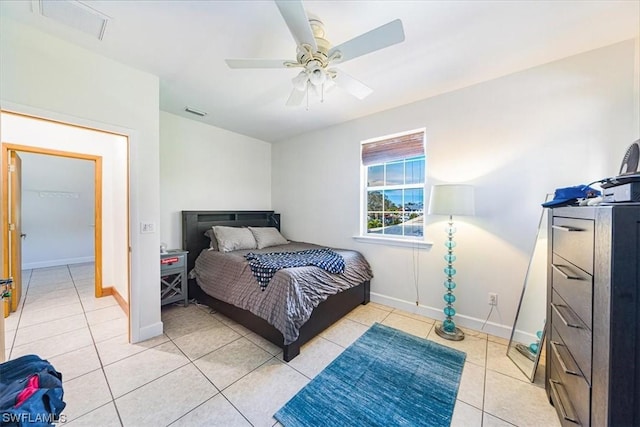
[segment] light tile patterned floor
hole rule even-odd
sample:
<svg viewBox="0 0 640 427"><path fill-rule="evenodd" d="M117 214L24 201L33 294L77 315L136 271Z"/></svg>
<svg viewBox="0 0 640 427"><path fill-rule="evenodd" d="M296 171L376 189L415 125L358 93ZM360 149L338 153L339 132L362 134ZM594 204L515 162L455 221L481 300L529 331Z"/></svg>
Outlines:
<svg viewBox="0 0 640 427"><path fill-rule="evenodd" d="M440 339L433 330L434 320L374 303L357 308L302 348L301 354L289 363L284 363L279 348L225 317L199 305L164 307L161 314L166 334L141 343L128 344L126 331L127 319L111 296L98 299L93 297L93 264L81 264L23 272L25 294L19 310L5 320L7 354L11 359L31 352L49 360L64 376L66 422L73 426L270 426L279 425L271 415L276 411L373 324L377 322L465 351L467 356L453 417L452 426L559 426L555 411L548 403L541 379L532 385L506 356L506 340L469 330L464 341L453 342Z"/></svg>

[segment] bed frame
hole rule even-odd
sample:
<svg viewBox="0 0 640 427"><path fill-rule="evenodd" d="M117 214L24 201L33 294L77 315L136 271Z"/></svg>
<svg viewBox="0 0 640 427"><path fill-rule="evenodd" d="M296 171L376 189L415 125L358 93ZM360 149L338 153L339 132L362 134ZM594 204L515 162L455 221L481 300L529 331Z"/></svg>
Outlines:
<svg viewBox="0 0 640 427"><path fill-rule="evenodd" d="M295 342L285 345L283 335L266 321L250 312L214 298L204 292L197 284L195 279L189 279L189 297L202 302L275 344L283 348L283 359L288 362L300 353L300 347L359 305L368 303L370 299L370 281L365 281L357 286L331 296L315 308L309 320L301 327L299 337ZM182 211L182 223L183 249L189 251L187 258L188 271L194 268L196 259L202 250L209 247L209 239L204 236L204 231L215 225L228 226L252 226L259 227L272 226L280 230L280 215L270 211Z"/></svg>

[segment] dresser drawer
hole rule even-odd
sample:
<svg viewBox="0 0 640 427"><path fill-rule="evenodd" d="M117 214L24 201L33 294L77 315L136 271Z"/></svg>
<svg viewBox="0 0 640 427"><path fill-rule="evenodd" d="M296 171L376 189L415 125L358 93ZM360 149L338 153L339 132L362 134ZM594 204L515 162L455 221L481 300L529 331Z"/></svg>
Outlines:
<svg viewBox="0 0 640 427"><path fill-rule="evenodd" d="M587 328L584 323L558 294L553 290L552 295L551 310L552 324L556 329L559 336L576 362L587 382L591 385L592 347L592 337L591 330Z"/></svg>
<svg viewBox="0 0 640 427"><path fill-rule="evenodd" d="M585 426L590 426L590 387L578 368L577 364L564 344L559 334L556 329L552 327L549 352L552 369L552 379L562 384L568 395L572 406L579 420L580 425Z"/></svg>
<svg viewBox="0 0 640 427"><path fill-rule="evenodd" d="M550 376L548 380L550 394L549 396L551 403L555 408L559 418L560 424L563 427L573 427L582 426L579 418L573 405L569 394L564 384L560 381L558 372L555 367L550 365Z"/></svg>
<svg viewBox="0 0 640 427"><path fill-rule="evenodd" d="M594 222L590 220L559 217L554 217L552 225L553 252L577 266L583 270L591 274L593 273L594 226Z"/></svg>
<svg viewBox="0 0 640 427"><path fill-rule="evenodd" d="M554 253L552 260L552 278L553 288L564 300L581 319L588 328L592 330L592 308L593 286L593 277Z"/></svg>

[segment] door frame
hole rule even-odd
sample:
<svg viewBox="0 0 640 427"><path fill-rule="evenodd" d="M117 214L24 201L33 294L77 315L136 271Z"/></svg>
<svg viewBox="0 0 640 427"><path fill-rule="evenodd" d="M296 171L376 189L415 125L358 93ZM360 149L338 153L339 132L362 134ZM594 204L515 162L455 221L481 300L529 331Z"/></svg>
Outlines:
<svg viewBox="0 0 640 427"><path fill-rule="evenodd" d="M104 295L102 283L102 157L94 155L57 150L33 146L28 146L3 142L1 150L2 165L8 165L9 159L9 153L12 151L61 157L92 161L94 162L94 246L95 268L95 297L101 297ZM8 218L9 201L8 188L8 167L2 167L2 218ZM8 221L2 221L2 244L4 248L9 248L9 226ZM9 275L10 267L9 250L3 251L3 276Z"/></svg>
<svg viewBox="0 0 640 427"><path fill-rule="evenodd" d="M22 295L22 238L21 225L22 221L21 217L22 195L22 163L21 158L16 151L9 151L7 164L8 168L8 176L11 178L8 183L9 192L3 194L8 194L9 217L7 221L9 225L9 247L6 248L9 255L9 270L5 277L12 277L13 283L10 301L8 305L9 312L15 312L19 305ZM19 190L21 194L14 194ZM14 299L14 292L18 294ZM7 315L10 313L3 313Z"/></svg>

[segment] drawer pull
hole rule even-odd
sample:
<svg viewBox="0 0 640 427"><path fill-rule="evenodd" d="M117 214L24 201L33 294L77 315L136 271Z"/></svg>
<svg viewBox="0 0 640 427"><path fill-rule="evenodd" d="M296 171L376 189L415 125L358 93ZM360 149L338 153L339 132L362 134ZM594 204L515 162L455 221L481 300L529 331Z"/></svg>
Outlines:
<svg viewBox="0 0 640 427"><path fill-rule="evenodd" d="M551 347L559 362L562 370L567 374L578 376L580 375L575 371L568 369L565 363L563 358L560 353L558 346L562 346L564 345L554 341L550 341Z"/></svg>
<svg viewBox="0 0 640 427"><path fill-rule="evenodd" d="M584 230L579 228L567 226L557 225L552 225L552 228L560 231L569 232L573 232L586 231Z"/></svg>
<svg viewBox="0 0 640 427"><path fill-rule="evenodd" d="M553 269L563 276L565 279L570 280L583 280L582 277L574 275L570 273L569 274L565 272L557 265L552 263L551 265ZM565 267L566 269L566 266L562 266Z"/></svg>
<svg viewBox="0 0 640 427"><path fill-rule="evenodd" d="M560 388L564 393L564 388L561 383L555 380L551 379L549 383L553 394L557 398L553 400L558 404L562 418L566 420L576 424L580 425L579 421L573 411L573 409L570 405L567 409L563 401L564 399L560 397ZM566 398L566 391L563 396ZM570 408L570 412L566 410Z"/></svg>
<svg viewBox="0 0 640 427"><path fill-rule="evenodd" d="M554 303L551 303L551 306L557 314L560 319L567 327L578 328L578 329L582 328L580 324L572 323L571 323L564 317L559 308L560 306Z"/></svg>

